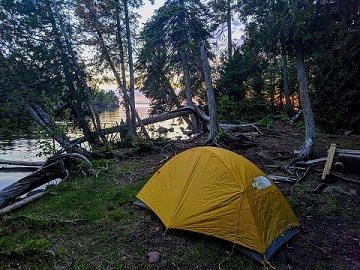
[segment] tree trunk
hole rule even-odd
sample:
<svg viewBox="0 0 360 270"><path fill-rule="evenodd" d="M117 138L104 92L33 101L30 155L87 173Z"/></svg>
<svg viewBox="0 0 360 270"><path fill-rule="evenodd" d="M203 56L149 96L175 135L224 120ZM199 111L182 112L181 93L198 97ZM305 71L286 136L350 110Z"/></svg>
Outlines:
<svg viewBox="0 0 360 270"><path fill-rule="evenodd" d="M9 186L0 191L0 208L4 207L10 203L15 199L20 196L25 194L30 191L44 184L49 182L54 179L61 178L65 177L67 173L62 160L59 160L51 164L41 168L33 173L23 178Z"/></svg>
<svg viewBox="0 0 360 270"><path fill-rule="evenodd" d="M26 109L29 114L39 126L45 130L49 135L59 143L62 148L69 152L79 153L85 156L90 156L90 153L85 149L80 147L76 144L72 144L70 140L57 126L57 125L43 109L40 105L34 104L26 105Z"/></svg>
<svg viewBox="0 0 360 270"><path fill-rule="evenodd" d="M285 101L285 106L287 114L290 118L293 114L293 110L290 98L290 87L289 83L288 66L287 55L284 47L282 50L282 60L283 82Z"/></svg>
<svg viewBox="0 0 360 270"><path fill-rule="evenodd" d="M299 149L294 152L297 154L297 160L301 160L308 159L314 150L316 133L315 132L315 125L314 116L312 111L310 98L308 90L308 83L302 49L301 40L297 40L295 48L296 56L297 71L297 75L300 91L300 96L303 114L305 126L305 140L303 145Z"/></svg>
<svg viewBox="0 0 360 270"><path fill-rule="evenodd" d="M133 62L132 49L133 51L131 37L130 21L128 7L128 0L124 0L125 25L126 25L127 46L128 52L129 73L130 81L130 103L135 109L135 91L134 72ZM136 120L135 116L132 111L130 122L132 122L128 131L128 135L131 139L134 136L135 132Z"/></svg>
<svg viewBox="0 0 360 270"><path fill-rule="evenodd" d="M131 97L129 97L123 84L119 74L112 59L111 59L109 51L106 45L101 32L99 28L98 27L98 22L94 13L93 18L94 18L93 25L98 36L98 41L100 46L102 50L102 54L103 54L112 71L119 86L123 91L124 98L130 106L132 114L133 115L137 118L140 126L146 138L149 140L150 138L137 112L135 107L135 103L131 101ZM134 125L132 121L129 129L128 132L133 132L129 130L135 130L136 124L136 120ZM131 136L127 139L132 138Z"/></svg>
<svg viewBox="0 0 360 270"><path fill-rule="evenodd" d="M211 144L216 144L216 135L219 130L219 125L217 115L217 111L214 92L212 84L211 73L210 65L209 64L207 52L205 46L205 42L201 42L200 47L201 56L203 67L206 87L208 103L208 107L210 119L209 128L209 135L206 143Z"/></svg>
<svg viewBox="0 0 360 270"><path fill-rule="evenodd" d="M85 119L84 113L82 111L81 106L78 102L78 100L82 100L78 97L74 82L75 84L75 79L73 74L71 71L71 65L69 62L66 51L60 39L60 35L55 18L54 14L51 9L50 2L47 2L50 15L50 20L55 36L55 43L60 53L60 59L64 74L66 83L68 87L71 94L74 98L72 102L72 108L77 118L80 128L81 128L86 139L90 144L95 144L99 143L99 138L92 133Z"/></svg>
<svg viewBox="0 0 360 270"><path fill-rule="evenodd" d="M226 5L226 9L227 15L226 13L227 21L227 31L228 37L227 35L228 43L228 60L230 61L232 58L232 25L231 8L231 0L227 0Z"/></svg>
<svg viewBox="0 0 360 270"><path fill-rule="evenodd" d="M90 111L90 114L96 135L100 138L105 142L107 141L106 137L102 135L100 131L101 129L101 125L99 115L93 100L91 92L88 86L85 78L85 74L83 72L77 59L72 46L71 41L67 33L57 5L56 0L53 0L55 18L58 20L61 34L64 39L66 48L72 62L75 72L80 83L83 88L86 98L86 102Z"/></svg>
<svg viewBox="0 0 360 270"><path fill-rule="evenodd" d="M122 36L121 18L120 11L120 1L117 2L116 10L117 14L116 15L117 39L117 43L119 47L119 53L121 69L122 82L123 88L126 89L121 91L127 91L126 72L125 63L125 59L124 46ZM124 98L124 103L126 119L126 123L130 125L131 118L131 114L129 100L124 95L123 100Z"/></svg>

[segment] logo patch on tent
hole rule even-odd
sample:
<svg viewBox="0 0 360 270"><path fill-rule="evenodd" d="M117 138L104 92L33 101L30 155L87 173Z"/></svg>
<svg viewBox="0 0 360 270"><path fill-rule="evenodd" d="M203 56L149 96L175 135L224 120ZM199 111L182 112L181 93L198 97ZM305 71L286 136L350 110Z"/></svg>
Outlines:
<svg viewBox="0 0 360 270"><path fill-rule="evenodd" d="M271 182L264 176L259 176L255 178L254 177L254 182L252 184L253 187L259 189L259 190L264 189L270 186L271 186Z"/></svg>

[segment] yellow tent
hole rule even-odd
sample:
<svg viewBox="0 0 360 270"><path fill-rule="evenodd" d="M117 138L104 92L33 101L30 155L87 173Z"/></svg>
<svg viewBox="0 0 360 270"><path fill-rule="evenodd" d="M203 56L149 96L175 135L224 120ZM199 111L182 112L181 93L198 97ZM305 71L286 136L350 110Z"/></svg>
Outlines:
<svg viewBox="0 0 360 270"><path fill-rule="evenodd" d="M224 149L213 147L196 147L178 154L161 167L152 177L138 194L137 198L157 214L167 228L182 229L205 234L221 238L242 246L244 252L261 262L267 261L280 246L299 231L299 223L288 203L272 180L268 179L264 173L251 162L238 154Z"/></svg>

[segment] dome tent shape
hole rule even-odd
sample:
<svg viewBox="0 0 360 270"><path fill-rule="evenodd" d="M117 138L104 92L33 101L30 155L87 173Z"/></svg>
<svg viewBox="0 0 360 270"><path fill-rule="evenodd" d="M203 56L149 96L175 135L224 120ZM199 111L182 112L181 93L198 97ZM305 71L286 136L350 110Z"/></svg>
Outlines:
<svg viewBox="0 0 360 270"><path fill-rule="evenodd" d="M175 156L162 166L149 180L137 195L138 201L154 211L168 229L176 229L187 230L217 237L238 244L241 250L258 261L263 263L270 258L279 247L299 231L299 223L289 204L273 182L257 167L247 159L231 151L214 147L197 147L185 151Z"/></svg>

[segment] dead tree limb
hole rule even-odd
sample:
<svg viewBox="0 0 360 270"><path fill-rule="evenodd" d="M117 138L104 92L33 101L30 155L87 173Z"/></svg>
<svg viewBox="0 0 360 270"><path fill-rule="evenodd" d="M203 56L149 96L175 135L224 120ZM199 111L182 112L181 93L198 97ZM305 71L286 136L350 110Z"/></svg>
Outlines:
<svg viewBox="0 0 360 270"><path fill-rule="evenodd" d="M45 192L40 192L25 198L17 202L5 207L0 209L0 216L9 212L17 209L23 206L40 198L44 196L45 194Z"/></svg>
<svg viewBox="0 0 360 270"><path fill-rule="evenodd" d="M15 165L19 166L23 166L32 167L30 166L38 167L42 166L44 163L44 161L20 161L10 160L0 159L0 164Z"/></svg>
<svg viewBox="0 0 360 270"><path fill-rule="evenodd" d="M63 160L59 160L55 162L43 167L31 174L23 178L9 186L0 191L0 208L6 206L18 197L44 184L49 182L54 179L66 177L67 173Z"/></svg>

